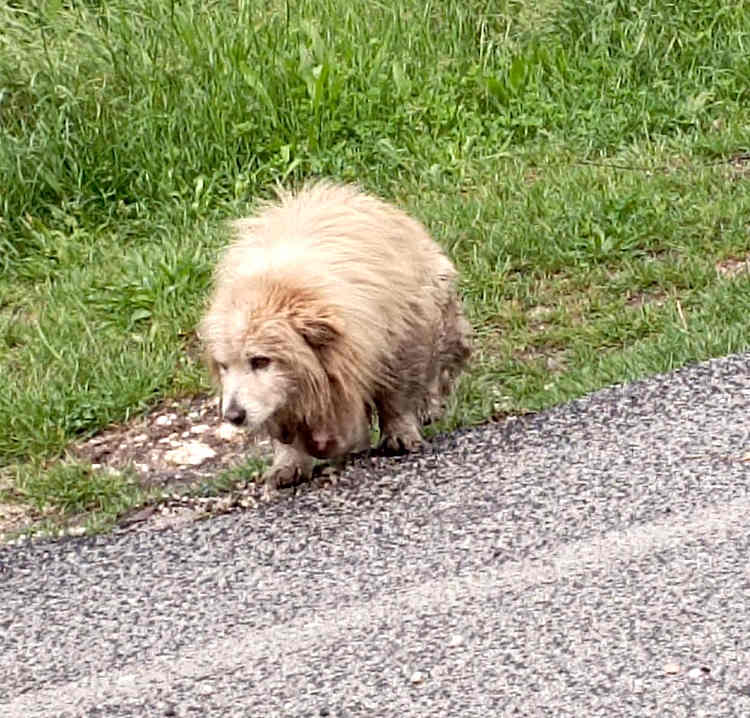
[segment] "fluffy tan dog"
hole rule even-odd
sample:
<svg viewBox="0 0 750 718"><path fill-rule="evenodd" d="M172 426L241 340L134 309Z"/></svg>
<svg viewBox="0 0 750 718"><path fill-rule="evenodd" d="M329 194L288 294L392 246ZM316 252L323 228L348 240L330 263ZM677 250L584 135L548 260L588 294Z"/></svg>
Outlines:
<svg viewBox="0 0 750 718"><path fill-rule="evenodd" d="M376 410L384 445L391 450L412 450L421 443L420 424L438 418L455 379L469 358L471 331L456 293L456 270L422 225L394 207L351 186L322 182L305 187L296 195L280 192L279 202L265 205L256 216L231 223L236 237L217 267L213 297L199 328L212 370L221 383L223 417L232 423L270 434L274 444L274 462L264 476L267 495L277 486L312 473L313 458L334 458L369 448L372 410Z"/></svg>

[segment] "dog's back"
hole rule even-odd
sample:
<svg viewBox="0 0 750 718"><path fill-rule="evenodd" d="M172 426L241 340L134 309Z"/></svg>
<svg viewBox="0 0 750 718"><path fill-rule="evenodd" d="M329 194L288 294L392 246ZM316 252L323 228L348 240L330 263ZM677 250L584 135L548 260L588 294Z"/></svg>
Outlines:
<svg viewBox="0 0 750 718"><path fill-rule="evenodd" d="M349 338L361 346L363 357L376 357L387 346L416 341L427 325L437 325L441 305L446 305L455 292L456 272L451 262L428 234L423 225L400 210L349 185L320 182L306 187L296 194L280 192L278 202L265 204L254 217L232 222L236 240L228 249L219 265L219 276L225 278L274 278L285 283L289 282L319 295L345 323Z"/></svg>

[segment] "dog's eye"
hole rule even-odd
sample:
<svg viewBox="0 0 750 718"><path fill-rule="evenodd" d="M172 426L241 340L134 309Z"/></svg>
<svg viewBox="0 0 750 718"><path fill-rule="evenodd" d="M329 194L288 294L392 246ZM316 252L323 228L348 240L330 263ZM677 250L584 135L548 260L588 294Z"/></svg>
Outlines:
<svg viewBox="0 0 750 718"><path fill-rule="evenodd" d="M249 359L250 366L253 371L257 371L266 368L271 362L270 358L263 356L254 356Z"/></svg>

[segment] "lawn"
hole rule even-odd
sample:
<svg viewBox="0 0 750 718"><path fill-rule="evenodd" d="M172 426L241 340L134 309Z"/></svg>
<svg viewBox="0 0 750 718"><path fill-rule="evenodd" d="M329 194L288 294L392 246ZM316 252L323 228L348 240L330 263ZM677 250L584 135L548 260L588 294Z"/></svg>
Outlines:
<svg viewBox="0 0 750 718"><path fill-rule="evenodd" d="M549 406L601 387L747 348L750 325L750 5L709 0L623 2L590 0L405 0L386 4L366 0L164 1L152 0L41 0L33 4L0 1L0 396L0 483L6 502L112 515L143 498L127 480L56 462L71 442L139 414L166 398L208 390L193 334L217 252L226 240L221 221L245 213L279 181L292 185L318 175L353 181L399 204L424 221L459 266L467 310L477 333L476 357L441 430Z"/></svg>

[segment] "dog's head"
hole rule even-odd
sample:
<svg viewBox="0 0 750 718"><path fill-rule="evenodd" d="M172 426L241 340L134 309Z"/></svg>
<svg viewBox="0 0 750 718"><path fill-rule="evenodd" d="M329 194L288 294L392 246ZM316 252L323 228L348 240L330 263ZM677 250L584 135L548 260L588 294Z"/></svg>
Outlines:
<svg viewBox="0 0 750 718"><path fill-rule="evenodd" d="M265 296L262 304L257 296L254 303L217 297L202 323L201 332L207 347L209 365L221 388L221 409L224 418L234 424L256 430L273 421L319 422L331 404L330 383L324 367L326 354L339 336L339 327L323 308L310 301L278 302L279 297Z"/></svg>

